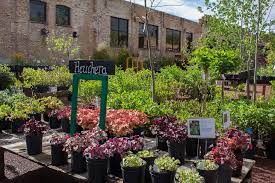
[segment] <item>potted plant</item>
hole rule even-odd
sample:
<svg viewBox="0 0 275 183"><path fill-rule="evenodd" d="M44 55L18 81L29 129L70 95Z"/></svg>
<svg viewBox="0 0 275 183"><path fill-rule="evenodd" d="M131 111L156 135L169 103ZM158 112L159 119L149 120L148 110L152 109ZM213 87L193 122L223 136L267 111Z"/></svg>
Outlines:
<svg viewBox="0 0 275 183"><path fill-rule="evenodd" d="M64 145L64 150L69 154L71 154L71 168L72 172L78 173L82 173L86 171L86 160L84 156L83 155L84 150L89 146L89 144L97 140L93 139L87 139L85 135L77 133L75 135L67 139Z"/></svg>
<svg viewBox="0 0 275 183"><path fill-rule="evenodd" d="M26 139L27 151L29 155L36 155L41 153L42 151L42 139L43 135L48 129L47 125L46 125L40 121L36 121L35 119L32 119L28 121L23 126L23 130L26 137Z"/></svg>
<svg viewBox="0 0 275 183"><path fill-rule="evenodd" d="M175 159L175 158L167 156L163 156L156 159L155 158L154 164L150 169L151 178L153 183L173 183L174 181L175 173L180 164L180 161Z"/></svg>
<svg viewBox="0 0 275 183"><path fill-rule="evenodd" d="M57 112L57 119L60 120L61 120L61 125L62 131L66 133L70 133L70 122L71 110L70 106L67 106L61 109Z"/></svg>
<svg viewBox="0 0 275 183"><path fill-rule="evenodd" d="M51 147L52 165L57 166L59 166L64 165L68 163L68 153L63 150L64 146L64 145L66 141L69 137L68 135L62 134L53 134L50 141Z"/></svg>
<svg viewBox="0 0 275 183"><path fill-rule="evenodd" d="M103 144L108 140L108 136L106 132L105 131L100 129L99 127L96 127L91 130L89 130L81 132L81 134L85 135L87 139L92 139L92 138L96 140L101 144Z"/></svg>
<svg viewBox="0 0 275 183"><path fill-rule="evenodd" d="M222 138L218 140L217 145L216 147L213 147L211 151L205 155L205 159L211 160L212 161L219 165L218 174L218 178L217 182L220 183L230 183L233 171L236 167L237 160L233 152L229 143L229 139L225 138Z"/></svg>
<svg viewBox="0 0 275 183"><path fill-rule="evenodd" d="M11 110L10 106L9 106L5 104L1 105L0 106L0 133L2 133L2 129L3 130L7 129L7 122L6 120L8 116L11 111Z"/></svg>
<svg viewBox="0 0 275 183"><path fill-rule="evenodd" d="M39 102L39 100L32 99L30 103L32 109L32 113L30 114L30 118L34 118L39 121L41 121L41 116L43 112L44 114L45 110L45 106L43 104Z"/></svg>
<svg viewBox="0 0 275 183"><path fill-rule="evenodd" d="M4 90L8 88L14 84L16 79L13 73L11 71L10 73L10 68L4 65L0 64L0 90Z"/></svg>
<svg viewBox="0 0 275 183"><path fill-rule="evenodd" d="M175 183L204 183L204 181L203 177L201 177L199 173L194 169L184 168L178 168L176 172L175 179ZM210 183L214 183L216 182L212 182Z"/></svg>
<svg viewBox="0 0 275 183"><path fill-rule="evenodd" d="M11 119L11 127L12 133L18 133L22 132L20 130L25 123L29 118L29 116L28 116L30 112L30 111L23 110L19 109L13 109L11 112L9 119L10 121ZM26 109L28 108L26 105Z"/></svg>
<svg viewBox="0 0 275 183"><path fill-rule="evenodd" d="M57 118L56 115L57 115L56 111L62 107L63 107L63 102L57 98L56 97L48 96L50 97L45 97L40 99L40 103L45 106L45 113L43 115L44 120L49 122L51 128L54 127L56 127L57 122ZM48 115L51 114L51 116Z"/></svg>
<svg viewBox="0 0 275 183"><path fill-rule="evenodd" d="M145 179L147 183L151 182L151 177L149 169L150 166L153 166L154 162L154 161L157 157L156 153L152 151L146 150L142 150L144 151L140 151L137 153L137 157L138 156L143 159L146 163L145 175Z"/></svg>
<svg viewBox="0 0 275 183"><path fill-rule="evenodd" d="M198 160L200 161L196 162L196 167L199 173L203 178L204 176L205 183L216 183L217 181L218 170L219 166L215 163L209 160Z"/></svg>
<svg viewBox="0 0 275 183"><path fill-rule="evenodd" d="M96 141L92 142L89 147L85 149L84 154L84 155L86 158L88 174L88 181L94 183L105 183L107 180L107 170L109 157L111 156L112 152L112 150L105 144L100 144Z"/></svg>
<svg viewBox="0 0 275 183"><path fill-rule="evenodd" d="M132 154L129 155L125 157L124 157L121 163L122 172L123 182L126 183L144 183L145 172L146 162L142 159L136 155Z"/></svg>

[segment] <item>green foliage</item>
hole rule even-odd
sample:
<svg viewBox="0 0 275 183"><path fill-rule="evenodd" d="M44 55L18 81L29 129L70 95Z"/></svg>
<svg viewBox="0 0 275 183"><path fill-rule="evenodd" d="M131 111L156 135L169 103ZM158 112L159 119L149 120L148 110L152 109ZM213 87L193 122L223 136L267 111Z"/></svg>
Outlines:
<svg viewBox="0 0 275 183"><path fill-rule="evenodd" d="M199 66L199 68L203 70L205 72L207 72L211 64L211 63L214 59L214 50L204 47L203 47L196 49L193 53L192 60L191 58L191 63Z"/></svg>
<svg viewBox="0 0 275 183"><path fill-rule="evenodd" d="M15 83L16 79L13 73L11 72L10 71L9 67L0 64L0 90L3 90L9 88Z"/></svg>
<svg viewBox="0 0 275 183"><path fill-rule="evenodd" d="M143 160L139 157L137 155L131 154L123 158L122 163L122 167L128 167L132 168L144 166L145 164L144 160Z"/></svg>
<svg viewBox="0 0 275 183"><path fill-rule="evenodd" d="M55 97L49 96L50 97L46 97L39 99L39 103L44 106L46 111L50 111L52 110L59 109L64 105L62 101Z"/></svg>
<svg viewBox="0 0 275 183"><path fill-rule="evenodd" d="M153 61L155 70L160 70L160 69L165 67L174 65L176 63L176 59L174 57L168 56L157 56L152 58L152 63ZM144 62L144 67L148 69L152 68L150 67L150 63L149 59L145 59Z"/></svg>
<svg viewBox="0 0 275 183"><path fill-rule="evenodd" d="M112 57L110 51L111 53L111 49L104 43L100 43L102 44L99 44L94 54L93 53L93 58L97 60L111 60Z"/></svg>
<svg viewBox="0 0 275 183"><path fill-rule="evenodd" d="M203 177L200 176L198 172L194 169L184 168L178 168L175 176L175 183L203 183L204 181Z"/></svg>
<svg viewBox="0 0 275 183"><path fill-rule="evenodd" d="M175 159L175 158L167 156L162 156L164 157L160 157L156 159L155 159L154 163L157 169L157 172L164 172L168 171L175 172L179 166L180 165L180 161Z"/></svg>
<svg viewBox="0 0 275 183"><path fill-rule="evenodd" d="M5 104L1 105L0 106L0 120L3 120L7 118L11 112L11 110L10 106L9 106Z"/></svg>
<svg viewBox="0 0 275 183"><path fill-rule="evenodd" d="M138 156L141 158L147 158L156 157L155 153L152 151L146 150L142 150L144 151L140 151L137 153L137 157Z"/></svg>
<svg viewBox="0 0 275 183"><path fill-rule="evenodd" d="M121 48L119 51L118 55L116 59L116 65L122 67L123 67L125 63L127 58L130 57L130 54L126 48Z"/></svg>
<svg viewBox="0 0 275 183"><path fill-rule="evenodd" d="M208 170L206 171L211 170L216 170L220 167L218 165L210 160L200 160L196 162L196 168L200 170Z"/></svg>

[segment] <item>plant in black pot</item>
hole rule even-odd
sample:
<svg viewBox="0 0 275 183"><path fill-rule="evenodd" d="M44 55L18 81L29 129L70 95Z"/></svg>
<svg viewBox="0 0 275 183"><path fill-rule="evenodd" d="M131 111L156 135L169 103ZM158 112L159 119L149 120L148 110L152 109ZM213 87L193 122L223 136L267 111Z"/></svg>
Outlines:
<svg viewBox="0 0 275 183"><path fill-rule="evenodd" d="M233 171L236 167L237 161L235 156L231 148L230 143L230 139L226 138L220 138L217 142L217 146L215 147L213 147L211 151L205 155L205 159L211 160L212 161L219 165L218 172L218 178L217 183L231 183L231 179L233 172Z"/></svg>
<svg viewBox="0 0 275 183"><path fill-rule="evenodd" d="M64 165L68 163L68 153L63 150L66 140L70 138L70 136L69 135L61 134L53 134L50 140L51 147L52 165L57 166L59 166Z"/></svg>
<svg viewBox="0 0 275 183"><path fill-rule="evenodd" d="M175 159L175 158L168 156L164 156L156 159L155 158L154 165L150 167L150 171L152 183L174 183L174 181L175 173L180 164L180 161Z"/></svg>
<svg viewBox="0 0 275 183"><path fill-rule="evenodd" d="M57 115L57 119L61 121L61 125L62 131L66 133L70 133L70 121L69 119L71 115L71 107L69 106L65 106L67 107L64 107L59 110L58 109Z"/></svg>
<svg viewBox="0 0 275 183"><path fill-rule="evenodd" d="M144 183L146 162L142 159L136 155L132 154L128 155L129 156L124 157L121 163L122 172L123 182L126 183Z"/></svg>
<svg viewBox="0 0 275 183"><path fill-rule="evenodd" d="M194 169L184 168L186 167L181 167L177 169L175 177L175 181L173 182L178 183L205 183L203 177L201 177L199 173ZM216 182L212 182L210 183L214 183Z"/></svg>
<svg viewBox="0 0 275 183"><path fill-rule="evenodd" d="M200 160L196 162L196 167L199 173L203 178L204 176L205 183L216 183L217 181L218 170L219 166L215 163L210 160Z"/></svg>
<svg viewBox="0 0 275 183"><path fill-rule="evenodd" d="M11 71L10 73L10 68L4 65L0 64L0 90L4 90L8 88L14 84L16 80L15 76Z"/></svg>
<svg viewBox="0 0 275 183"><path fill-rule="evenodd" d="M88 182L91 183L105 183L107 180L107 170L109 157L110 157L112 153L112 149L106 144L101 144L97 141L93 141L88 148L86 148L84 152L84 156L86 157L87 166L88 174Z"/></svg>
<svg viewBox="0 0 275 183"><path fill-rule="evenodd" d="M4 105L0 105L0 132L1 134L2 130L7 129L6 125L7 121L6 121L11 111L11 110L10 106L3 104Z"/></svg>
<svg viewBox="0 0 275 183"><path fill-rule="evenodd" d="M155 153L152 151L146 150L142 150L144 151L140 151L136 154L145 161L146 161L145 177L145 179L146 183L150 183L151 181L151 177L149 169L150 166L153 166L154 162L154 161L157 157L156 153Z"/></svg>
<svg viewBox="0 0 275 183"><path fill-rule="evenodd" d="M41 121L37 121L34 119L32 119L28 121L23 125L23 130L26 137L26 139L27 151L29 155L36 155L41 153L42 151L42 142L43 134L48 130L48 126L42 122Z"/></svg>
<svg viewBox="0 0 275 183"><path fill-rule="evenodd" d="M163 116L152 120L152 124L151 129L152 134L156 135L157 147L157 149L164 150L162 151L167 151L168 149L166 142L167 139L164 137L164 133L162 133L166 130L167 126L171 123L175 123L176 122L176 118L174 117L167 116Z"/></svg>
<svg viewBox="0 0 275 183"><path fill-rule="evenodd" d="M84 150L88 147L90 143L91 143L96 140L94 139L87 139L85 135L78 133L75 134L75 135L67 139L64 145L64 150L69 154L71 154L71 168L72 172L77 173L82 173L86 171L86 160L83 154Z"/></svg>
<svg viewBox="0 0 275 183"><path fill-rule="evenodd" d="M39 101L39 100L32 99L31 98L30 103L32 109L32 113L30 115L31 118L35 118L37 120L41 121L41 117L42 113L46 112L45 111L45 107L44 104Z"/></svg>
<svg viewBox="0 0 275 183"><path fill-rule="evenodd" d="M23 131L21 130L20 130L25 123L29 118L29 115L31 112L32 111L27 109L31 109L27 106L26 106L25 110L15 107L14 108L11 112L10 115L9 120L11 121L11 125L12 133L20 133Z"/></svg>

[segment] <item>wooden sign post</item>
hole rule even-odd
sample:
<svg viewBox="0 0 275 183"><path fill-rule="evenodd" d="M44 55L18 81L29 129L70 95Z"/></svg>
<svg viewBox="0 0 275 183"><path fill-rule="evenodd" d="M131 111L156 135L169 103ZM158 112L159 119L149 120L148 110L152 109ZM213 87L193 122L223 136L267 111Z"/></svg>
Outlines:
<svg viewBox="0 0 275 183"><path fill-rule="evenodd" d="M106 110L107 101L108 87L108 75L114 75L115 73L115 65L113 61L96 61L74 60L69 62L69 67L70 73L74 73L73 78L72 102L71 105L71 124L70 135L74 135L76 131L77 117L77 101L78 95L79 81L82 80L98 80L102 81L101 97L100 112L100 116L99 127L103 130L105 130Z"/></svg>

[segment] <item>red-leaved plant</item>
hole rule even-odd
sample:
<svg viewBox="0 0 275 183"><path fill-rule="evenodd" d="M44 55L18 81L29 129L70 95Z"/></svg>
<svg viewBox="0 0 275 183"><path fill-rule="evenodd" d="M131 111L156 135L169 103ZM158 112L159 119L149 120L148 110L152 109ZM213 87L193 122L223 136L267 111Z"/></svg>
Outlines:
<svg viewBox="0 0 275 183"><path fill-rule="evenodd" d="M65 143L70 137L68 134L60 134L57 133L53 134L50 140L50 144L53 145L64 145Z"/></svg>
<svg viewBox="0 0 275 183"><path fill-rule="evenodd" d="M95 142L91 143L89 147L85 149L83 155L84 153L84 156L88 159L105 159L110 157L110 155L111 157L113 152L107 144L103 144L93 143Z"/></svg>
<svg viewBox="0 0 275 183"><path fill-rule="evenodd" d="M92 139L92 138L97 140L100 143L104 143L107 139L108 141L108 137L106 132L102 130L98 127L96 127L91 130L83 131L82 134L88 139Z"/></svg>
<svg viewBox="0 0 275 183"><path fill-rule="evenodd" d="M152 121L152 125L151 128L150 128L153 135L156 135L161 138L164 139L164 133L163 133L166 129L170 123L175 123L177 119L175 117L169 116L161 116L163 117L156 118Z"/></svg>
<svg viewBox="0 0 275 183"><path fill-rule="evenodd" d="M232 128L228 130L227 130L225 134L225 137L228 138L229 142L230 145L233 150L246 150L252 147L251 140L250 136L242 131L236 128Z"/></svg>
<svg viewBox="0 0 275 183"><path fill-rule="evenodd" d="M40 121L38 121L33 118L26 122L23 126L23 131L25 135L25 136L38 135L42 135L48 131L49 127L47 125Z"/></svg>

